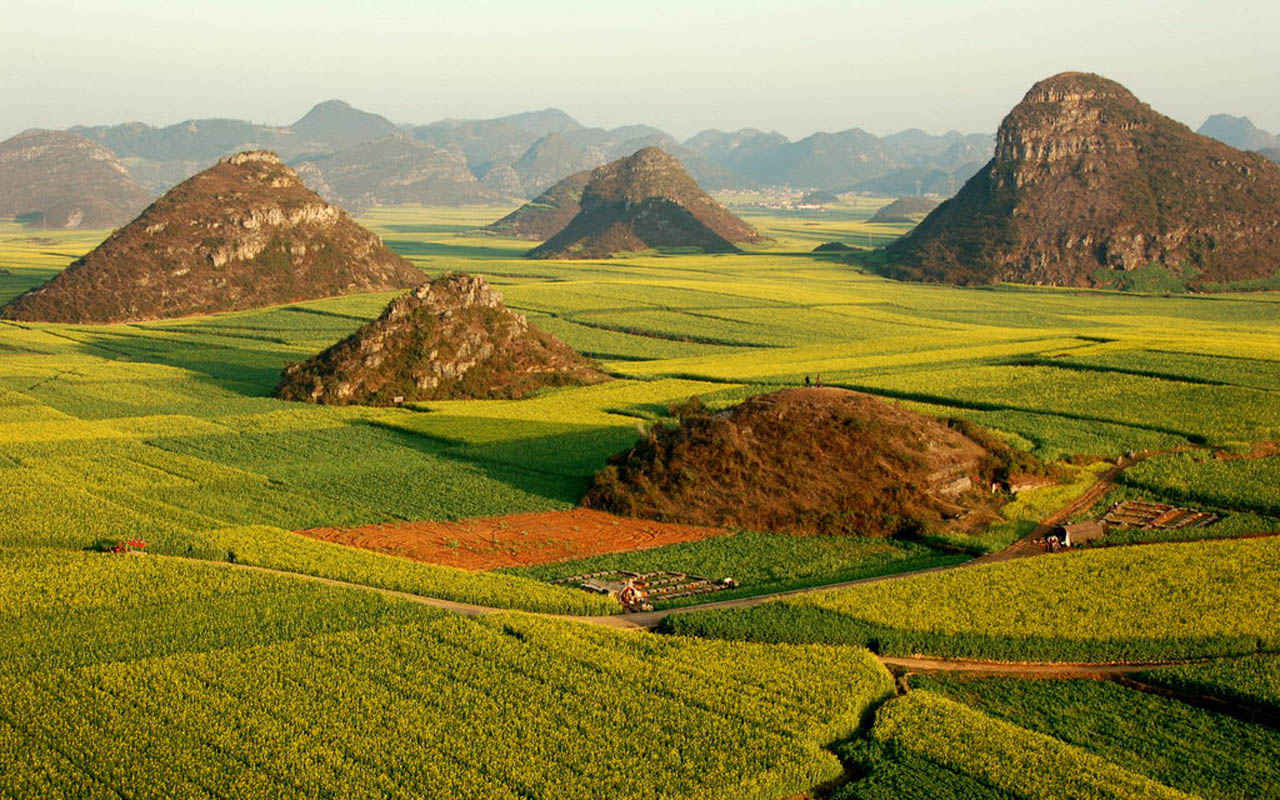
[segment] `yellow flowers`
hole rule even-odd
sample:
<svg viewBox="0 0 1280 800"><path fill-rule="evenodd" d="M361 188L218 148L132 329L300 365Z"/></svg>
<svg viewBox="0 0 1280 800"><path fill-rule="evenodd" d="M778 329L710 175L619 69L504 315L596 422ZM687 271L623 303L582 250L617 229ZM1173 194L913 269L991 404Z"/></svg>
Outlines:
<svg viewBox="0 0 1280 800"><path fill-rule="evenodd" d="M6 608L43 642L57 640L57 626L73 624L83 647L0 672L0 794L27 798L225 796L256 798L299 796L555 799L728 797L767 800L795 794L843 773L839 761L823 745L854 732L866 710L892 692L892 678L866 651L816 646L779 647L655 637L513 614L473 621L350 592L221 568L135 558L67 554L53 558L18 556L8 573L26 592L52 578L74 596L69 577L99 577L105 589L56 617L50 604L0 598L0 652L9 653L23 634L3 622ZM207 602L222 612L212 620L199 613ZM188 626L189 613L205 624Z"/></svg>

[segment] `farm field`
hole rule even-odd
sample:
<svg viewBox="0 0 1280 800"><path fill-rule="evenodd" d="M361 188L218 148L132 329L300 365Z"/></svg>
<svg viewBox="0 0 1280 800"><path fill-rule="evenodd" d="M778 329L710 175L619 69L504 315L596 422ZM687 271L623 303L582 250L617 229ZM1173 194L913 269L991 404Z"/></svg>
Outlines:
<svg viewBox="0 0 1280 800"><path fill-rule="evenodd" d="M1007 661L1150 661L1275 651L1280 645L1280 612L1274 587L1280 564L1280 538L1265 538L1086 550L1052 557L1015 560L789 597L750 609L694 612L665 619L668 630L683 634L761 641L824 642L868 645L887 655L921 654Z"/></svg>
<svg viewBox="0 0 1280 800"><path fill-rule="evenodd" d="M1155 669L1135 675L1137 679L1150 684L1193 696L1200 695L1219 698L1273 714L1280 714L1280 656L1272 654L1261 654L1244 657Z"/></svg>
<svg viewBox="0 0 1280 800"><path fill-rule="evenodd" d="M971 678L913 675L912 686L939 694L989 715L1054 738L1101 757L1128 770L1206 800L1241 800L1268 796L1280 780L1276 759L1280 752L1280 731L1128 688L1112 682L1080 680L1024 680L1005 678Z"/></svg>
<svg viewBox="0 0 1280 800"><path fill-rule="evenodd" d="M1097 798L1101 800L1187 800L1198 796L1166 785L1064 741L994 717L933 692L916 690L880 706L870 733L870 776L847 786L838 796L844 800L869 800L894 797L929 796L964 798Z"/></svg>
<svg viewBox="0 0 1280 800"><path fill-rule="evenodd" d="M0 651L6 668L0 680L0 795L22 798L372 796L547 798L731 796L767 800L806 789L841 774L840 762L821 746L853 732L864 712L891 691L892 679L867 653L848 648L779 648L653 637L515 615L473 621L374 595L205 565L126 556L7 549L0 564ZM616 735L622 720L632 735Z"/></svg>
<svg viewBox="0 0 1280 800"><path fill-rule="evenodd" d="M874 391L940 415L969 417L1044 457L1101 456L1205 442L1235 447L1280 436L1280 406L1267 379L1280 355L1280 304L1272 294L1164 297L1015 287L964 289L890 282L807 251L820 242L862 235L856 213L804 220L793 215L750 216L775 242L742 256L643 256L594 262L530 262L517 258L528 244L469 233L503 209L376 209L363 220L429 275L460 268L484 274L500 287L511 306L606 364L617 380L597 386L557 391L527 401L441 402L414 409L311 408L268 398L282 366L328 345L380 311L388 295L355 296L203 318L113 326L0 325L0 486L0 543L84 547L98 540L142 535L179 551L199 532L248 524L296 530L569 509L606 458L630 445L640 424L666 415L667 406L698 394L720 403L819 374L825 382ZM9 295L45 278L93 243L93 233L32 235L10 225L0 229L0 259ZM40 498L56 492L64 498L56 514L34 513ZM997 546L1015 532L1014 526L977 549Z"/></svg>
<svg viewBox="0 0 1280 800"><path fill-rule="evenodd" d="M549 581L598 571L621 570L636 572L676 571L715 579L732 577L740 588L718 591L711 599L718 601L815 585L962 563L968 558L955 552L942 552L918 543L835 536L790 536L743 531L730 535L626 552L506 569L509 574ZM701 600L696 597L674 599L654 604L657 609L693 604Z"/></svg>
<svg viewBox="0 0 1280 800"><path fill-rule="evenodd" d="M798 596L750 608L669 616L664 637L515 614L612 615L617 602L548 581L596 570L681 571L739 582L715 601L959 563L1006 547L1085 491L1126 451L1169 451L1127 470L1103 503L1133 494L1220 510L1225 519L1186 536L1205 539L1276 532L1275 458L1217 459L1210 450L1258 456L1260 443L1280 439L1280 297L1268 293L1176 297L1007 286L967 289L891 282L810 250L820 242L881 243L904 229L864 224L870 205L821 215L747 214L774 242L740 255L646 255L592 262L523 261L528 243L473 234L509 208L378 208L362 220L430 277L453 269L486 275L517 312L602 362L614 380L513 401L438 401L405 408L314 407L270 398L281 369L333 343L382 311L391 294L358 295L206 317L105 327L0 323L0 749L0 797L189 796L790 797L832 780L834 798L1231 797L1231 779L1268 780L1272 739L1199 710L1111 685L970 683L912 676L909 694L892 700L893 679L869 651L1010 660L1145 660L1245 654L1244 658L1143 673L1144 682L1275 706L1276 620L1277 538L1118 547L971 567ZM884 396L929 414L970 419L1065 470L1063 484L1022 491L985 532L910 540L783 536L756 531L679 531L609 518L584 526L574 507L599 467L693 395L715 410L762 392L803 383L806 376ZM96 243L103 232L38 234L0 223L0 300L39 283ZM1091 705L1118 723L1154 720L1214 748L1223 770L1154 737L1121 748L1061 709ZM325 580L514 611L472 620ZM148 541L146 557L84 552L136 537ZM321 579L306 581L237 568L259 567ZM1142 759L1167 744L1170 757Z"/></svg>
<svg viewBox="0 0 1280 800"><path fill-rule="evenodd" d="M621 552L628 553L662 549L668 545L726 536L727 530L618 517L586 508L563 512L539 512L447 522L384 523L354 528L322 528L302 531L306 536L421 561L474 570L489 570L547 563L578 563L575 559Z"/></svg>

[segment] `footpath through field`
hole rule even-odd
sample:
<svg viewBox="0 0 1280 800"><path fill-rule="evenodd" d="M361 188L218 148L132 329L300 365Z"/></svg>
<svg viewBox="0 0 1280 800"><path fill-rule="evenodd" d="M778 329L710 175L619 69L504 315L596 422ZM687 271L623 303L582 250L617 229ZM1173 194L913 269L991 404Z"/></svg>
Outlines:
<svg viewBox="0 0 1280 800"><path fill-rule="evenodd" d="M690 612L754 607L787 596L905 578L923 574L1042 555L1045 551L1039 542L1057 525L1081 509L1091 506L1108 491L1121 471L1149 458L1177 451L1169 450L1137 454L1120 460L1103 474L1087 491L1047 518L1031 533L1000 551L955 566L941 566L753 596L656 611L596 616L538 614L545 617L626 630L653 630L668 616ZM1140 663L1061 663L1043 662L1021 663L921 657L877 656L887 666L908 671L936 671L996 674L1012 677L1113 679L1148 668L1198 662L1203 659ZM229 569L249 570L344 588L363 590L471 617L510 612L510 609L475 605L290 571L237 563L201 561L206 564ZM153 555L149 557L188 560L181 557Z"/></svg>

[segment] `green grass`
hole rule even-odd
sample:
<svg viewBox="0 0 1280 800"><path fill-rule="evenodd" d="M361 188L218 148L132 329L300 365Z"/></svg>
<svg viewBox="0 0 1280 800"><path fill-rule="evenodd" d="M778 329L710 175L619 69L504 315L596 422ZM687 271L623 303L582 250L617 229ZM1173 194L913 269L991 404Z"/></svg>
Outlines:
<svg viewBox="0 0 1280 800"><path fill-rule="evenodd" d="M776 798L808 789L841 774L840 763L823 745L851 734L869 708L891 691L891 676L863 651L817 647L781 648L657 638L511 614L475 621L353 592L302 587L295 580L143 558L47 553L5 555L0 612L4 674L0 678L0 794L25 798L374 796L586 798L627 796ZM20 651L38 642L39 654Z"/></svg>
<svg viewBox="0 0 1280 800"><path fill-rule="evenodd" d="M1280 575L1280 539L1256 539L1098 549L966 568L785 598L752 609L696 612L668 617L666 630L684 634L762 641L862 644L887 655L923 654L1016 661L1138 661L1238 654L1280 649L1280 608L1274 588Z"/></svg>
<svg viewBox="0 0 1280 800"><path fill-rule="evenodd" d="M1249 800L1269 795L1280 782L1280 734L1270 728L1106 682L1083 680L1059 681L994 678L978 679L929 675L912 677L913 686L946 696L999 719L1050 736L1101 757L1128 770L1206 800Z"/></svg>
<svg viewBox="0 0 1280 800"><path fill-rule="evenodd" d="M1152 800L1196 797L1165 785L1070 744L999 719L927 691L913 691L881 706L869 735L890 760L919 759L936 766L939 777L946 778L948 772L958 774L962 780L997 790L980 796L1043 798L1047 800ZM942 795L962 796L949 779Z"/></svg>
<svg viewBox="0 0 1280 800"><path fill-rule="evenodd" d="M740 531L732 535L670 545L627 553L618 553L544 565L506 569L505 573L543 580L550 580L591 572L615 569L642 572L663 570L683 572L713 578L733 577L740 585L738 589L719 591L711 597L681 598L658 605L662 608L715 600L723 600L802 587L960 563L965 560L965 556L939 552L921 544L836 536L798 536Z"/></svg>
<svg viewBox="0 0 1280 800"><path fill-rule="evenodd" d="M1135 678L1146 683L1167 688L1192 696L1209 696L1223 699L1249 707L1267 710L1274 714L1280 714L1280 656L1260 654L1238 658L1156 669L1137 674Z"/></svg>
<svg viewBox="0 0 1280 800"><path fill-rule="evenodd" d="M1201 451L1149 460L1125 472L1122 479L1125 484L1139 490L1145 490L1172 501L1251 511L1261 515L1280 516L1280 456L1254 459L1221 460Z"/></svg>

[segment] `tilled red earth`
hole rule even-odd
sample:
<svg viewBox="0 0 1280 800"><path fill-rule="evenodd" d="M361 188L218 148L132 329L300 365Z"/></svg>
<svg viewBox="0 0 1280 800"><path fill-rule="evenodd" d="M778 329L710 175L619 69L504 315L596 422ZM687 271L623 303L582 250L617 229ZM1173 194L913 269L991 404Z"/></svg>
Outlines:
<svg viewBox="0 0 1280 800"><path fill-rule="evenodd" d="M595 555L631 551L730 534L723 528L667 523L618 516L600 511L576 509L568 511L534 512L448 522L430 521L383 523L347 528L317 528L298 532L309 537L431 563L476 570L485 570L569 560Z"/></svg>

